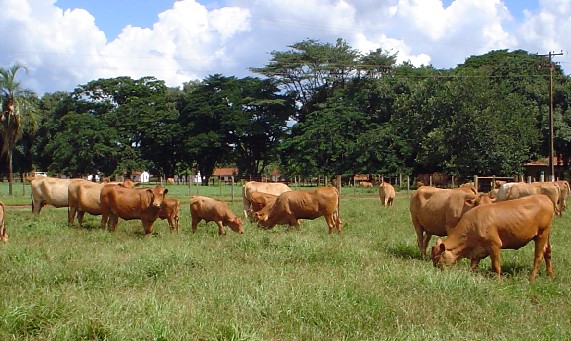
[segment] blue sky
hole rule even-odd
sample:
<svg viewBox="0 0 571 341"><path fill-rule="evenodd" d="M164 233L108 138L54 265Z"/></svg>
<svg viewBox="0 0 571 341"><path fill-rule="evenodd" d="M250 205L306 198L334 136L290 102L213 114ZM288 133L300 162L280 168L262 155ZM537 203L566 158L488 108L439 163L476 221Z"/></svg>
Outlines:
<svg viewBox="0 0 571 341"><path fill-rule="evenodd" d="M557 58L564 70L570 70L571 60L567 52L571 49L571 0L226 0L4 0L0 0L0 9L3 19L0 23L0 67L6 67L18 62L26 65L29 71L21 77L24 85L39 93L72 90L77 86L98 78L154 76L165 81L170 86L180 86L185 82L202 79L215 73L240 77L251 76L248 68L265 66L273 50L286 50L288 45L310 38L333 43L338 38L343 38L353 47L365 53L379 48L397 54L399 62L410 62L415 65L432 65L438 68L451 68L463 62L467 57L498 49L521 49L540 54L563 51L564 55Z"/></svg>

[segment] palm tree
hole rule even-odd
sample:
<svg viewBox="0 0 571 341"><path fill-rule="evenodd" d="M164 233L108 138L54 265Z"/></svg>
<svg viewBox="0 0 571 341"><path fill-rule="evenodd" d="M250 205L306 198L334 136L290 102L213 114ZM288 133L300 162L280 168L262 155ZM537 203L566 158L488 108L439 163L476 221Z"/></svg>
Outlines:
<svg viewBox="0 0 571 341"><path fill-rule="evenodd" d="M37 97L31 90L22 89L21 84L15 80L16 74L21 69L28 71L22 64L16 64L6 69L0 67L0 106L1 110L0 123L0 133L2 136L2 146L1 155L7 154L8 167L9 194L13 195L13 178L12 157L15 146L22 134L23 129L32 131L35 127L35 116L37 109L36 101Z"/></svg>

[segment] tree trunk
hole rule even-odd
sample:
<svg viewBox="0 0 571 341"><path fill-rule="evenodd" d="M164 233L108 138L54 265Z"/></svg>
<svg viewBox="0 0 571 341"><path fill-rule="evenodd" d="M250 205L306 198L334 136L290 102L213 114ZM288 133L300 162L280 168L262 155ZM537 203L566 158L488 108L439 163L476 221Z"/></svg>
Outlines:
<svg viewBox="0 0 571 341"><path fill-rule="evenodd" d="M8 172L9 191L9 195L13 195L13 176L12 157L12 151L10 148L7 152Z"/></svg>

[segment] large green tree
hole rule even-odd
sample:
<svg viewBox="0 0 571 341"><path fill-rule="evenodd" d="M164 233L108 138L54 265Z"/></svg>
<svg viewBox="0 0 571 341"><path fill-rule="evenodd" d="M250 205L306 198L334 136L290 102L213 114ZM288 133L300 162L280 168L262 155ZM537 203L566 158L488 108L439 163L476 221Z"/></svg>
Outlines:
<svg viewBox="0 0 571 341"><path fill-rule="evenodd" d="M37 101L37 97L31 90L25 89L21 86L21 83L16 80L16 76L19 70L26 70L26 68L18 63L6 69L0 67L0 104L1 110L0 123L0 130L2 137L2 155L6 155L8 167L9 195L13 195L13 151L24 130L32 130L35 128Z"/></svg>

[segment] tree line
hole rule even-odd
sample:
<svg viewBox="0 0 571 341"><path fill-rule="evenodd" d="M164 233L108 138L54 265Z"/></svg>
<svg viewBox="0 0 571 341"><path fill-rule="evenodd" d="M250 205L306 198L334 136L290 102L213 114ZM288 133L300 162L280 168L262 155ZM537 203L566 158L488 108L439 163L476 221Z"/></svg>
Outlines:
<svg viewBox="0 0 571 341"><path fill-rule="evenodd" d="M524 162L548 156L549 147L549 68L541 68L549 59L521 50L499 50L468 58L454 69L437 69L431 66L415 67L409 63L397 64L397 55L381 49L364 54L352 48L342 38L331 44L309 39L290 45L283 51L273 51L267 65L250 69L261 76L240 78L216 74L199 81L190 81L179 88L167 87L163 81L151 76L138 79L123 77L96 80L77 86L74 91L47 93L40 98L21 88L14 78L21 65L2 70L0 78L2 93L2 171L10 174L14 171L24 173L33 169L74 176L93 174L113 175L146 169L157 175L189 174L198 171L208 178L217 166L236 166L243 177L267 175L274 167L290 175L408 174L442 172L462 178L476 174L522 174ZM556 155L567 167L571 156L570 78L556 64L554 82L554 118Z"/></svg>

